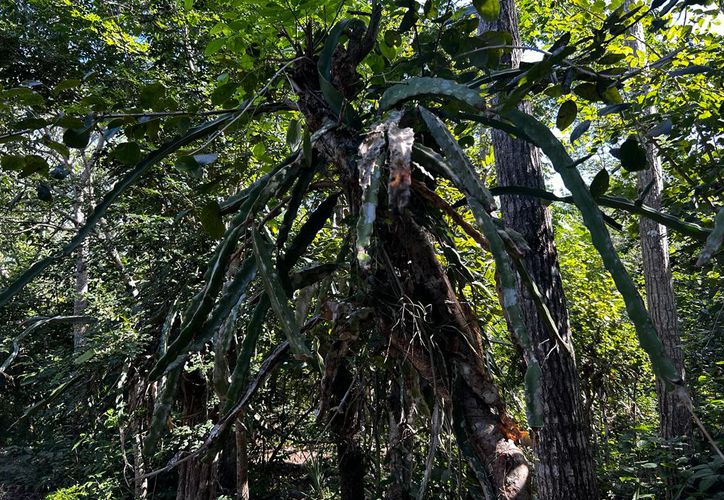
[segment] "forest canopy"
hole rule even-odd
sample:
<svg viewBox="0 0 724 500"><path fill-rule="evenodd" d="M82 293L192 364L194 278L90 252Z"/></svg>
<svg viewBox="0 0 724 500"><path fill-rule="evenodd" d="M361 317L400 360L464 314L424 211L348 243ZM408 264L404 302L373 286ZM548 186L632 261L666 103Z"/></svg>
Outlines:
<svg viewBox="0 0 724 500"><path fill-rule="evenodd" d="M724 498L724 367L722 245L724 238L724 3L708 0L611 1L451 0L127 0L0 0L0 445L0 499L149 498L205 499L224 498L484 498L489 499Z"/></svg>

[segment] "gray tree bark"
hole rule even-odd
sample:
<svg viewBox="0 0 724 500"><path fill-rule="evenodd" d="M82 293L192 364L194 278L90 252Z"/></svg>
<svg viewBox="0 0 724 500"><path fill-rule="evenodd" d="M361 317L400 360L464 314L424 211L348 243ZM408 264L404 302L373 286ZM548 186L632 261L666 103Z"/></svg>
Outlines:
<svg viewBox="0 0 724 500"><path fill-rule="evenodd" d="M648 310L653 323L664 346L664 350L684 379L685 372L671 270L670 266L668 236L666 227L642 216L639 225L643 267ZM660 434L665 439L670 439L687 434L691 424L689 412L673 391L667 391L665 384L658 379L656 385L660 423ZM662 206L663 175L661 162L654 144L650 142L646 144L646 154L649 167L645 170L638 172L638 186L640 193L645 194L643 202L656 210L660 210ZM643 28L640 23L635 23L628 32L633 37L626 43L636 53L646 54ZM647 114L655 113L655 108L648 108Z"/></svg>
<svg viewBox="0 0 724 500"><path fill-rule="evenodd" d="M592 499L599 498L588 431L580 397L579 378L574 359L556 344L537 312L535 304L527 290L518 279L518 290L523 299L522 304L526 324L535 347L535 355L542 368L544 426L535 432L533 446L538 460L535 478L540 499ZM506 196L501 199L501 211L505 225L521 233L531 248L524 257L525 268L537 284L555 321L561 337L568 344L571 340L571 332L554 239L550 212L540 201L531 197ZM545 188L538 149L523 140L515 139L503 132L494 129L491 135L496 164L497 180L500 186L523 186L537 188ZM512 46L521 46L515 0L501 0L500 18L495 22L482 25L480 29L506 31L512 34ZM520 64L521 50L511 50L509 62L514 68ZM523 108L530 107L524 103Z"/></svg>
<svg viewBox="0 0 724 500"><path fill-rule="evenodd" d="M102 135L98 139L95 150L88 158L84 160L83 165L74 187L73 221L77 231L86 223L86 207L93 202L91 175L93 166L99 155L105 142ZM84 315L87 308L88 302L88 285L89 279L88 264L89 243L87 237L77 249L75 263L74 303L73 308L74 315ZM86 343L86 332L88 328L88 324L76 324L73 328L73 345L76 352L82 349Z"/></svg>

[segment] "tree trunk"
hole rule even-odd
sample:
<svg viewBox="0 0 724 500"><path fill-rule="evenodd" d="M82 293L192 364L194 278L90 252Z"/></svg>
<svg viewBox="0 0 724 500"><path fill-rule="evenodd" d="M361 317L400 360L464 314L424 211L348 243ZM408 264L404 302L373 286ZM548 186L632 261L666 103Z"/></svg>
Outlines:
<svg viewBox="0 0 724 500"><path fill-rule="evenodd" d="M407 500L411 498L409 491L411 480L411 473L412 462L411 458L412 444L408 430L409 397L403 389L402 377L390 371L390 390L388 396L388 421L389 425L387 461L390 477L390 483L384 497L389 500Z"/></svg>
<svg viewBox="0 0 724 500"><path fill-rule="evenodd" d="M685 372L672 277L669 259L668 237L666 227L644 217L640 217L640 235L644 276L648 310L659 337L663 344L666 355L672 360L676 369L684 379ZM667 391L665 384L658 379L656 385L660 423L660 433L665 440L688 434L690 426L690 417L688 411L673 391ZM649 168L638 173L638 188L642 194L647 191L642 202L656 210L660 210L662 206L663 176L662 167L655 145L650 142L645 146ZM645 35L641 23L636 23L628 30L633 39L627 40L627 45L632 48L635 54L646 54L646 48L643 42ZM651 107L646 112L650 114L656 112L655 108Z"/></svg>
<svg viewBox="0 0 724 500"><path fill-rule="evenodd" d="M176 500L212 500L217 498L218 455L212 460L206 460L203 456L194 458L181 464L178 469L179 476ZM209 382L197 371L190 373L182 373L181 386L183 394L183 414L182 423L192 428L208 418L207 403Z"/></svg>
<svg viewBox="0 0 724 500"><path fill-rule="evenodd" d="M463 449L469 449L468 457L474 469L484 467L487 479L480 484L491 495L501 499L515 499L520 500L532 498L530 486L530 469L524 455L511 438L515 435L511 419L506 415L505 406L493 381L484 364L484 354L477 325L471 314L458 300L448 278L423 230L412 219L400 219L391 233L380 225L379 230L385 248L397 270L388 270L388 274L396 273L405 280L405 297L413 303L430 306L429 316L423 320L407 326L404 321L396 321L399 327L381 326L389 332L391 345L414 367L433 389L437 398L457 409L464 435L458 437L458 444Z"/></svg>
<svg viewBox="0 0 724 500"><path fill-rule="evenodd" d="M358 434L360 430L360 400L362 396L359 385L346 363L350 349L350 343L358 337L349 331L346 324L339 322L334 330L338 338L332 345L325 358L325 372L321 382L320 419L327 420L336 445L338 469L340 482L340 499L345 500L365 499L365 455L359 443Z"/></svg>
<svg viewBox="0 0 724 500"><path fill-rule="evenodd" d="M249 500L250 496L248 472L249 471L248 454L248 432L243 421L245 413L241 412L236 421L235 426L236 452L236 478L237 498L240 500Z"/></svg>
<svg viewBox="0 0 724 500"><path fill-rule="evenodd" d="M392 262L387 277L379 293L368 294L373 303L377 296L389 296L391 289L399 288L399 280L405 280L404 293L416 304L432 307L434 319L431 325L426 325L426 344L433 339L440 349L426 352L420 342L404 327L390 327L396 322L383 315L390 311L388 303L376 302L375 316L380 328L390 336L391 346L399 351L430 385L439 399L461 409L461 427L465 430L459 441L460 448L470 449L477 463L482 464L494 487L489 495L504 499L531 499L528 464L523 454L509 438L510 422L497 389L484 364L484 354L475 322L459 302L427 236L410 217L403 215L390 225L379 222L385 218L379 217L375 228L379 241ZM362 135L346 127L339 127L326 132L315 142L315 150L337 168L352 217L358 215L361 190L355 164ZM364 35L351 37L346 48L337 48L332 63L332 82L348 100L354 97L360 77L355 68L374 46L381 16L381 4L374 3L368 27ZM318 69L314 61L313 34L310 28L306 48L311 57L300 58L290 79L299 98L297 104L311 133L316 132L331 115L322 105ZM350 462L340 463L340 470L359 470L355 465L361 463L361 450L351 443L337 447L341 458L346 457ZM363 488L356 488L355 495L364 496ZM453 391L452 386L462 387L463 391Z"/></svg>
<svg viewBox="0 0 724 500"><path fill-rule="evenodd" d="M89 243L86 237L76 251L74 285L74 295L73 312L75 316L84 315L88 304L88 259ZM91 185L91 176L92 158L86 161L74 187L75 197L73 208L73 219L76 231L85 224L86 220L85 206L92 202ZM82 323L73 325L73 339L74 351L79 352L86 344L86 332L89 325Z"/></svg>
<svg viewBox="0 0 724 500"><path fill-rule="evenodd" d="M580 397L579 378L574 359L552 339L549 331L538 315L535 304L527 290L518 279L518 290L523 299L522 306L526 324L535 349L535 355L542 369L542 388L545 425L535 432L534 448L538 461L536 468L536 483L540 499L592 499L598 497L592 452L589 441L589 433ZM531 197L507 196L501 198L501 211L505 225L522 234L531 250L524 255L524 266L541 291L563 341L570 345L571 335L567 307L560 274L550 212L539 200ZM501 131L495 130L491 134L496 166L498 184L503 187L512 185L539 188L545 188L539 150L523 140L513 138ZM514 0L502 0L500 16L497 22L483 28L489 30L494 29L511 33L513 46L521 46L516 9ZM518 67L522 54L520 50L512 50L509 63L514 67Z"/></svg>

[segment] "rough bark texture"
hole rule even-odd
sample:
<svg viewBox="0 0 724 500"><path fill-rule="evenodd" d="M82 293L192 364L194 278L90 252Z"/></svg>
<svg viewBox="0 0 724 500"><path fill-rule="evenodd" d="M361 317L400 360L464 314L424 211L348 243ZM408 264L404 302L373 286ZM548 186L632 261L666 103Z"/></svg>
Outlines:
<svg viewBox="0 0 724 500"><path fill-rule="evenodd" d="M664 346L665 351L683 377L685 373L671 270L669 260L669 251L667 231L665 227L643 216L640 220L640 234L647 304L653 323ZM660 423L660 432L663 438L668 439L687 434L690 427L690 417L688 411L673 391L667 391L665 385L660 379L656 382ZM649 146L646 153L651 167L639 173L638 177L639 189L643 191L647 186L652 185L643 202L657 210L661 209L661 193L663 186L661 165L653 146Z"/></svg>
<svg viewBox="0 0 724 500"><path fill-rule="evenodd" d="M411 480L411 473L412 459L410 451L412 447L411 436L408 430L408 415L410 407L407 396L398 377L393 374L391 378L390 389L388 396L388 420L389 426L387 464L390 475L390 483L384 497L389 500L407 500L411 498L409 491Z"/></svg>
<svg viewBox="0 0 724 500"><path fill-rule="evenodd" d="M243 421L243 413L240 414L235 424L236 454L236 484L237 498L241 500L249 500L250 496L248 471L249 473L248 446L248 433Z"/></svg>
<svg viewBox="0 0 724 500"><path fill-rule="evenodd" d="M556 344L537 312L536 307L527 290L518 279L518 290L523 298L522 305L525 321L535 348L535 355L542 369L544 426L536 431L533 442L538 462L536 468L536 483L540 499L590 499L598 497L591 446L580 397L579 379L574 358ZM531 249L524 257L524 265L542 293L563 340L570 345L571 335L567 307L562 285L550 214L549 210L534 197L506 196L501 198L501 211L505 225L521 233ZM545 189L539 150L523 140L515 139L503 132L495 130L491 133L495 159L498 184L502 186L522 186ZM486 30L494 29L511 32L513 46L521 45L515 4L513 0L502 0L500 19L494 24L481 27ZM514 68L520 64L521 51L513 49L509 61Z"/></svg>
<svg viewBox="0 0 724 500"><path fill-rule="evenodd" d="M89 242L85 238L76 251L75 270L74 299L73 310L75 316L84 315L88 305L88 284L89 280L88 269L88 262ZM86 223L86 206L92 203L91 184L91 175L93 156L86 161L74 187L75 197L73 208L73 218L76 231ZM86 332L89 325L80 323L73 326L73 343L75 352L80 350L86 345Z"/></svg>
<svg viewBox="0 0 724 500"><path fill-rule="evenodd" d="M464 445L469 446L477 459L485 468L493 489L492 494L502 499L531 499L529 466L523 453L509 437L515 434L498 391L483 362L484 354L477 325L466 307L459 302L426 234L412 219L401 219L391 233L380 229L381 238L402 282L405 295L414 304L429 306L429 316L412 324L400 321L400 326L391 330L391 343L416 369L432 388L439 399L460 408L467 441ZM461 389L453 390L453 385L458 385Z"/></svg>
<svg viewBox="0 0 724 500"><path fill-rule="evenodd" d="M178 478L176 500L212 500L217 498L217 491L218 463L216 459L212 461L206 461L201 457L197 457L181 464L178 469L179 479ZM182 420L184 425L193 426L206 420L208 416L207 407L207 392L208 382L197 372L182 375L183 406L184 410Z"/></svg>
<svg viewBox="0 0 724 500"><path fill-rule="evenodd" d="M358 434L360 430L360 388L346 362L350 349L350 343L357 337L346 324L339 322L335 330L339 338L333 343L325 359L325 372L322 379L319 415L321 419L327 420L335 440L340 481L340 499L345 500L364 499L365 469L365 455L359 443Z"/></svg>
<svg viewBox="0 0 724 500"><path fill-rule="evenodd" d="M685 370L678 326L678 321L669 256L668 236L666 227L644 217L640 217L640 239L648 309L653 323L664 346L665 352L684 379ZM666 440L687 434L690 427L690 417L688 411L673 391L667 391L665 385L660 379L656 384L661 436ZM648 143L645 148L649 168L638 173L638 188L641 193L647 192L642 202L656 210L660 210L662 206L663 177L662 166L654 144ZM646 50L643 42L645 34L640 23L635 23L630 30L631 39L626 43L637 53L645 54ZM655 108L649 108L648 113L656 112Z"/></svg>
<svg viewBox="0 0 724 500"><path fill-rule="evenodd" d="M462 407L463 425L469 446L479 462L484 465L495 489L490 495L505 499L531 499L528 464L523 454L508 437L509 422L497 390L483 363L484 355L480 341L480 333L458 300L427 236L413 220L405 217L393 229L380 224L377 228L380 244L390 256L400 278L406 277L405 293L417 304L433 307L434 323L427 327L441 347L431 360L428 352L403 329L383 326L391 334L390 342L418 371L434 389L438 398ZM355 163L363 132L340 127L326 133L315 143L315 149L339 172L352 216L357 214L361 195ZM340 121L327 107L320 91L318 71L313 58L311 28L308 34L307 51L311 57L301 59L294 69L291 79L298 97L298 105L311 132L317 131L326 120ZM332 63L332 81L348 99L353 98L357 88L356 66L373 47L381 14L380 5L375 3L367 32L360 37L351 35L346 48L337 47ZM353 475L362 462L354 443L339 443L340 473ZM458 392L452 400L452 385L456 380L463 387L462 396ZM364 495L363 489L357 486L349 494ZM384 285L387 295L392 284L387 280ZM378 322L384 322L377 312ZM341 369L337 376L344 375Z"/></svg>

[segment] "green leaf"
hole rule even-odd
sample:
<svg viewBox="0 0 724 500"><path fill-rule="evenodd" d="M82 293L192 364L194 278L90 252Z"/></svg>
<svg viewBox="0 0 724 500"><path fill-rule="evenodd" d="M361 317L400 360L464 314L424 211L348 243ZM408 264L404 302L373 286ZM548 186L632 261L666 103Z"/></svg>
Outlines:
<svg viewBox="0 0 724 500"><path fill-rule="evenodd" d="M186 348L186 352L196 352L201 350L207 342L223 328L233 328L238 310L252 280L256 277L257 271L256 259L252 256L248 256L238 268L232 279L227 281L223 289L223 294L216 303L210 316L193 336L193 342ZM185 357L183 352L181 358ZM227 322L232 323L227 326ZM172 368L175 363L171 363Z"/></svg>
<svg viewBox="0 0 724 500"><path fill-rule="evenodd" d="M293 188L291 196L287 205L282 222L279 228L277 236L277 247L282 248L288 236L298 212L300 206L307 189L320 165L316 165L312 167L307 167L302 170Z"/></svg>
<svg viewBox="0 0 724 500"><path fill-rule="evenodd" d="M57 95L64 91L69 89L74 88L81 84L81 80L77 79L67 79L58 83L55 87L53 91L55 95Z"/></svg>
<svg viewBox="0 0 724 500"><path fill-rule="evenodd" d="M154 407L149 430L144 441L143 451L144 455L148 456L152 455L161 436L167 428L167 419L175 400L176 392L178 388L180 376L183 371L183 365L179 365L168 373L162 382L158 391L158 395L154 403Z"/></svg>
<svg viewBox="0 0 724 500"><path fill-rule="evenodd" d="M696 265L700 267L709 262L712 257L719 249L724 241L724 207L719 209L719 210L715 219L715 224L714 228L707 239L703 248L697 260Z"/></svg>
<svg viewBox="0 0 724 500"><path fill-rule="evenodd" d="M84 149L88 144L90 140L91 128L82 127L80 128L74 128L66 130L63 136L63 143L71 148Z"/></svg>
<svg viewBox="0 0 724 500"><path fill-rule="evenodd" d="M559 110L556 120L556 125L558 129L562 131L566 129L575 119L577 115L578 111L577 106L574 101L568 100L562 104Z"/></svg>
<svg viewBox="0 0 724 500"><path fill-rule="evenodd" d="M632 106L630 103L621 103L617 104L612 104L607 106L603 108L598 111L598 116L604 116L613 113L619 112L629 108Z"/></svg>
<svg viewBox="0 0 724 500"><path fill-rule="evenodd" d="M178 149L216 130L229 119L229 115L225 115L210 122L205 123L191 130L183 137L170 141L148 155L129 173L115 184L113 188L105 195L73 238L58 252L35 263L0 293L0 306L4 305L17 293L25 287L32 280L55 262L69 255L83 242L116 199L140 178L151 166Z"/></svg>
<svg viewBox="0 0 724 500"><path fill-rule="evenodd" d="M48 201L46 202L52 201L53 196L51 191L48 185L43 183L39 183L36 189L36 194L38 198L42 201Z"/></svg>
<svg viewBox="0 0 724 500"><path fill-rule="evenodd" d="M133 142L124 142L117 146L113 154L115 158L125 165L132 165L138 162L142 156L141 149L137 143Z"/></svg>
<svg viewBox="0 0 724 500"><path fill-rule="evenodd" d="M226 227L221 216L220 207L217 201L212 201L203 206L199 213L199 219L205 231L214 239L220 239L224 234L226 230Z"/></svg>
<svg viewBox="0 0 724 500"><path fill-rule="evenodd" d="M258 339L262 331L264 319L271 304L268 295L264 293L257 304L247 325L244 334L244 338L241 348L239 352L226 396L226 402L223 414L228 413L234 405L240 394L247 382L252 357L254 353Z"/></svg>
<svg viewBox="0 0 724 500"><path fill-rule="evenodd" d="M590 82L586 82L576 86L572 91L578 96L591 102L596 102L602 100L602 98L597 89L596 85Z"/></svg>
<svg viewBox="0 0 724 500"><path fill-rule="evenodd" d="M278 318L284 332L287 337L291 349L297 359L311 362L314 359L301 334L299 327L296 323L295 316L288 302L286 295L279 278L279 270L275 268L271 256L271 245L265 237L255 227L252 231L252 241L259 272L272 308Z"/></svg>
<svg viewBox="0 0 724 500"><path fill-rule="evenodd" d="M573 130L570 137L570 142L573 143L585 133L590 128L591 122L590 120L585 120L577 125Z"/></svg>
<svg viewBox="0 0 724 500"><path fill-rule="evenodd" d="M286 136L286 142L288 146L292 151L296 149L299 145L302 138L303 131L301 122L296 119L292 119L289 123Z"/></svg>
<svg viewBox="0 0 724 500"><path fill-rule="evenodd" d="M20 177L24 178L38 172L43 172L47 178L49 167L47 161L43 158L37 155L29 155L24 158L24 163Z"/></svg>
<svg viewBox="0 0 724 500"><path fill-rule="evenodd" d="M380 100L380 110L384 111L403 101L417 97L428 96L445 96L454 98L475 108L482 109L485 107L485 101L476 90L471 89L454 81L440 78L428 77L416 77L405 80L403 83L395 85L387 89L383 94Z"/></svg>
<svg viewBox="0 0 724 500"><path fill-rule="evenodd" d="M353 18L351 19L345 19L337 23L330 31L328 35L325 39L324 45L320 53L318 63L318 70L321 76L329 82L331 79L331 70L333 54L343 34L348 30L358 28L364 29L365 25L361 20Z"/></svg>
<svg viewBox="0 0 724 500"><path fill-rule="evenodd" d="M495 21L499 17L500 11L500 7L499 0L473 0L473 4L475 8L482 18L487 21Z"/></svg>
<svg viewBox="0 0 724 500"><path fill-rule="evenodd" d="M228 39L224 37L225 38L216 38L211 40L207 45L203 53L207 56L213 55L226 45Z"/></svg>
<svg viewBox="0 0 724 500"><path fill-rule="evenodd" d="M319 205L316 210L309 215L306 221L290 244L283 257L279 259L279 271L285 287L288 283L288 273L322 229L327 221L332 215L338 199L339 193L331 195L321 203Z"/></svg>
<svg viewBox="0 0 724 500"><path fill-rule="evenodd" d="M606 169L601 169L596 175L592 181L590 186L590 190L593 197L597 198L602 195L605 194L609 187L610 182L610 178L609 174Z"/></svg>
<svg viewBox="0 0 724 500"><path fill-rule="evenodd" d="M189 155L182 155L177 158L175 162L175 167L179 170L186 173L190 174L196 177L200 177L202 173L200 167L200 166L194 157Z"/></svg>
<svg viewBox="0 0 724 500"><path fill-rule="evenodd" d="M648 162L645 149L640 144L635 135L630 135L625 142L621 145L619 153L621 165L626 171L636 171L645 170L648 166Z"/></svg>
<svg viewBox="0 0 724 500"><path fill-rule="evenodd" d="M82 364L90 360L95 356L96 352L93 348L91 348L86 351L73 360L74 365L75 364Z"/></svg>
<svg viewBox="0 0 724 500"><path fill-rule="evenodd" d="M166 89L164 85L158 82L144 86L140 91L139 102L142 107L155 109L159 108L160 100L166 95Z"/></svg>
<svg viewBox="0 0 724 500"><path fill-rule="evenodd" d="M619 91L615 86L612 86L607 88L602 92L601 96L606 104L623 104L623 99Z"/></svg>
<svg viewBox="0 0 724 500"><path fill-rule="evenodd" d="M311 167L313 162L313 153L311 139L308 129L305 129L303 139L303 154L305 162L307 167Z"/></svg>
<svg viewBox="0 0 724 500"><path fill-rule="evenodd" d="M712 68L702 65L692 65L685 67L670 71L668 75L672 76L695 75L705 73L712 71Z"/></svg>
<svg viewBox="0 0 724 500"><path fill-rule="evenodd" d="M5 155L0 160L0 165L4 170L13 171L21 171L25 164L25 157L20 155Z"/></svg>

